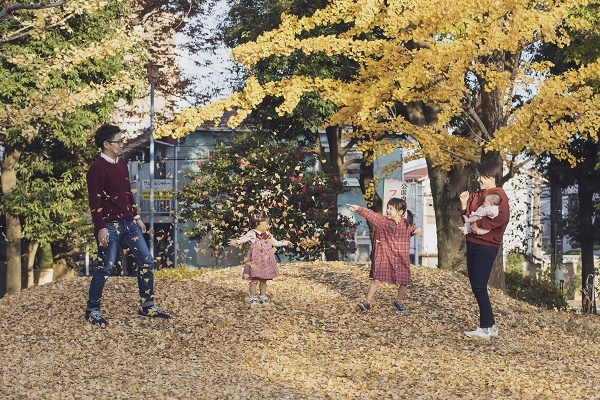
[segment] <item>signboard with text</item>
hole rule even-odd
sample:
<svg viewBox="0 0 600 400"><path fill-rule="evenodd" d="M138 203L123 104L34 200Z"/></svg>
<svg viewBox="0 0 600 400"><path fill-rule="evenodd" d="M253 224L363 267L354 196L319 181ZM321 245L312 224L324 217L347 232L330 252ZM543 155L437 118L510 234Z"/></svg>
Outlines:
<svg viewBox="0 0 600 400"><path fill-rule="evenodd" d="M395 179L384 179L383 208L384 214L387 203L391 198L395 197L403 199L407 202L407 207L414 213L416 209L416 192L415 188L416 184L413 182L408 182Z"/></svg>
<svg viewBox="0 0 600 400"><path fill-rule="evenodd" d="M154 179L154 200L171 200L173 197L173 179ZM150 200L150 179L141 179L142 187L142 200Z"/></svg>

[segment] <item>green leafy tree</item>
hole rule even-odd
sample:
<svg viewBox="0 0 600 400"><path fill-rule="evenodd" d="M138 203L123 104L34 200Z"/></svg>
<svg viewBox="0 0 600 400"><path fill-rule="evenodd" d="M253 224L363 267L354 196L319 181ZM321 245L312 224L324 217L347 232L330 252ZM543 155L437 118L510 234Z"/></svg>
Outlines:
<svg viewBox="0 0 600 400"><path fill-rule="evenodd" d="M74 165L84 165L91 151L90 131L101 122L110 120L116 100L130 99L143 82L141 42L123 22L131 9L128 1L112 0L107 2L81 1L57 2L58 6L33 11L25 7L5 7L0 14L0 142L6 148L1 177L2 198L0 205L6 221L7 293L15 293L21 290L21 238L56 243L66 239L74 215L81 212L84 182L81 168L73 168Z"/></svg>
<svg viewBox="0 0 600 400"><path fill-rule="evenodd" d="M323 251L348 252L348 236L353 224L347 217L331 213L330 209L337 210L336 196L344 190L344 181L338 177L310 171L316 160L295 142L279 139L276 135L254 132L250 134L235 134L231 141L217 145L214 155L207 161L199 164L199 171L189 173L187 182L179 194L181 222L191 222L184 230L189 237L197 241L210 236L210 247L216 257L227 245L229 239L238 237L249 230L249 214L255 210L267 210L272 218L271 232L278 239L288 238L295 246L283 251L295 259L317 259Z"/></svg>
<svg viewBox="0 0 600 400"><path fill-rule="evenodd" d="M27 271L23 268L23 275L28 277L27 284L23 278L24 286L30 287L33 283L33 260L36 255L36 248L48 245L52 248L52 252L43 253L49 258L50 265L54 264L55 276L60 277L76 266L74 253L82 250L85 240L93 238L87 202L87 189L85 174L90 163L97 155L97 149L92 145L67 147L55 138L47 137L45 141L36 140L27 147L21 158L19 173L20 184L12 191L10 210L20 216L23 238L29 245L29 261Z"/></svg>

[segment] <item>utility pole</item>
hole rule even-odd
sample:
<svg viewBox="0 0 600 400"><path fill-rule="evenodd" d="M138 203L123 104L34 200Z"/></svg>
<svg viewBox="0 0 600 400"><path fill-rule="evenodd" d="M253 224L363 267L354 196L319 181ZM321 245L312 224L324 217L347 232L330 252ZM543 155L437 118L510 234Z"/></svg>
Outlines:
<svg viewBox="0 0 600 400"><path fill-rule="evenodd" d="M150 142L149 169L150 191L149 202L150 200L150 212L149 223L150 227L148 231L149 235L149 249L154 259L155 258L154 249L154 213L155 209L154 196L154 172L155 168L154 149L155 145L154 136L155 125L154 104L154 96L156 81L158 77L159 69L163 66L152 62L148 62L146 65L147 71L147 76L150 82Z"/></svg>

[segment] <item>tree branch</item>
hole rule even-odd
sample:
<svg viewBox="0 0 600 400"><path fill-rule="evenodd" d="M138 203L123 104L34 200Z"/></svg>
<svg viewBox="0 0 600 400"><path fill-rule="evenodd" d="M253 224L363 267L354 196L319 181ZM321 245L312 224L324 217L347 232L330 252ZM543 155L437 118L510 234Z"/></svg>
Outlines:
<svg viewBox="0 0 600 400"><path fill-rule="evenodd" d="M27 26L14 33L13 36L12 36L5 38L0 39L0 43L7 43L29 35L32 28L32 26ZM75 14L71 13L64 18L57 22L57 23L44 27L45 30L50 29L60 25L61 24L66 21L74 15ZM21 33L18 33L22 31L25 31Z"/></svg>
<svg viewBox="0 0 600 400"><path fill-rule="evenodd" d="M37 10L58 7L65 4L71 0L59 0L58 2L52 3L31 4L27 4L19 3L11 5L0 11L0 20L10 17L15 11L26 10Z"/></svg>
<svg viewBox="0 0 600 400"><path fill-rule="evenodd" d="M468 113L478 126L484 135L485 139L491 137L485 126L477 114L472 107L468 107Z"/></svg>

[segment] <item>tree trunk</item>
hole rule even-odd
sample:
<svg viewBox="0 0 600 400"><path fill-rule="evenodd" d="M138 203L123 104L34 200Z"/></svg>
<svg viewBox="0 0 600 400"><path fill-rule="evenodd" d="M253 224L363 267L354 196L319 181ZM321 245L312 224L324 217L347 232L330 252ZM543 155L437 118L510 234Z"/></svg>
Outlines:
<svg viewBox="0 0 600 400"><path fill-rule="evenodd" d="M368 199L367 190L374 182L374 167L373 163L367 165L364 161L360 166L360 171L359 180L360 188L365 200L365 204L369 203ZM372 198L373 203L370 208L371 210L381 214L383 211L383 200L375 190ZM371 242L373 243L375 231L374 225L368 220L366 222L369 229L370 234L369 234Z"/></svg>
<svg viewBox="0 0 600 400"><path fill-rule="evenodd" d="M431 160L427 159L431 189L435 213L438 251L438 268L456 271L462 270L466 272L466 262L465 255L466 243L463 234L459 231L458 227L462 225L462 221L460 205L458 198L458 194L467 189L467 185L469 174L462 170L453 169L451 172L445 171L438 167L434 167Z"/></svg>
<svg viewBox="0 0 600 400"><path fill-rule="evenodd" d="M593 199L595 186L597 183L582 177L578 181L578 191L579 211L578 215L579 227L579 241L581 248L582 280L582 287L585 287L586 279L590 274L595 275L594 264L594 235L590 233L594 231L593 222L593 215L594 203ZM596 305L592 304L593 312L596 313Z"/></svg>
<svg viewBox="0 0 600 400"><path fill-rule="evenodd" d="M77 250L68 239L64 239L60 241L50 243L52 258L52 263L54 272L53 277L54 280L64 278L74 277L78 267L75 257Z"/></svg>
<svg viewBox="0 0 600 400"><path fill-rule="evenodd" d="M504 292L506 288L504 269L503 254L503 245L501 245L497 256L494 262L489 281L490 286L501 290Z"/></svg>
<svg viewBox="0 0 600 400"><path fill-rule="evenodd" d="M474 171L467 170L461 166L455 166L449 171L445 171L434 165L434 159L426 158L435 214L438 252L438 268L456 271L466 271L466 260L465 256L466 242L463 235L458 228L463 224L459 196L462 191L470 189L475 176ZM406 111L411 122L418 126L432 125L437 121L441 107L417 102L406 105Z"/></svg>
<svg viewBox="0 0 600 400"><path fill-rule="evenodd" d="M21 249L21 243L22 231L19 216L14 214L9 211L5 211L6 225L6 240L7 266L6 289L6 294L15 294L20 292L22 284L21 279L22 274ZM22 152L22 148L7 146L5 152L4 167L0 176L2 190L2 194L5 200L9 200L12 192L17 183L17 176L16 169Z"/></svg>
<svg viewBox="0 0 600 400"><path fill-rule="evenodd" d="M481 91L479 107L480 111L479 115L482 123L486 130L481 136L486 139L491 139L497 130L501 128L505 123L503 111L504 112L503 95L499 90L495 89L490 91L484 90ZM499 255L495 260L489 281L490 286L503 290L505 289L505 281L502 249L501 245ZM488 60L489 64L494 63L498 72L503 72L506 66L505 61L506 53L497 50ZM481 162L492 161L502 163L500 155L494 151L489 153L482 153ZM480 84L483 89L486 86L487 82L480 78ZM503 182L496 182L500 187Z"/></svg>
<svg viewBox="0 0 600 400"><path fill-rule="evenodd" d="M27 279L25 288L29 288L34 286L34 267L37 253L39 246L39 242L30 242L28 248L28 252L27 273L26 277Z"/></svg>
<svg viewBox="0 0 600 400"><path fill-rule="evenodd" d="M338 126L330 126L326 128L326 134L330 152L329 156L327 172L331 175L341 177L343 172L341 169L343 162L343 156L340 152L341 140L340 134ZM339 251L331 249L324 252L327 261L339 261ZM337 207L327 210L328 213L337 215ZM338 203L336 195L334 204Z"/></svg>

